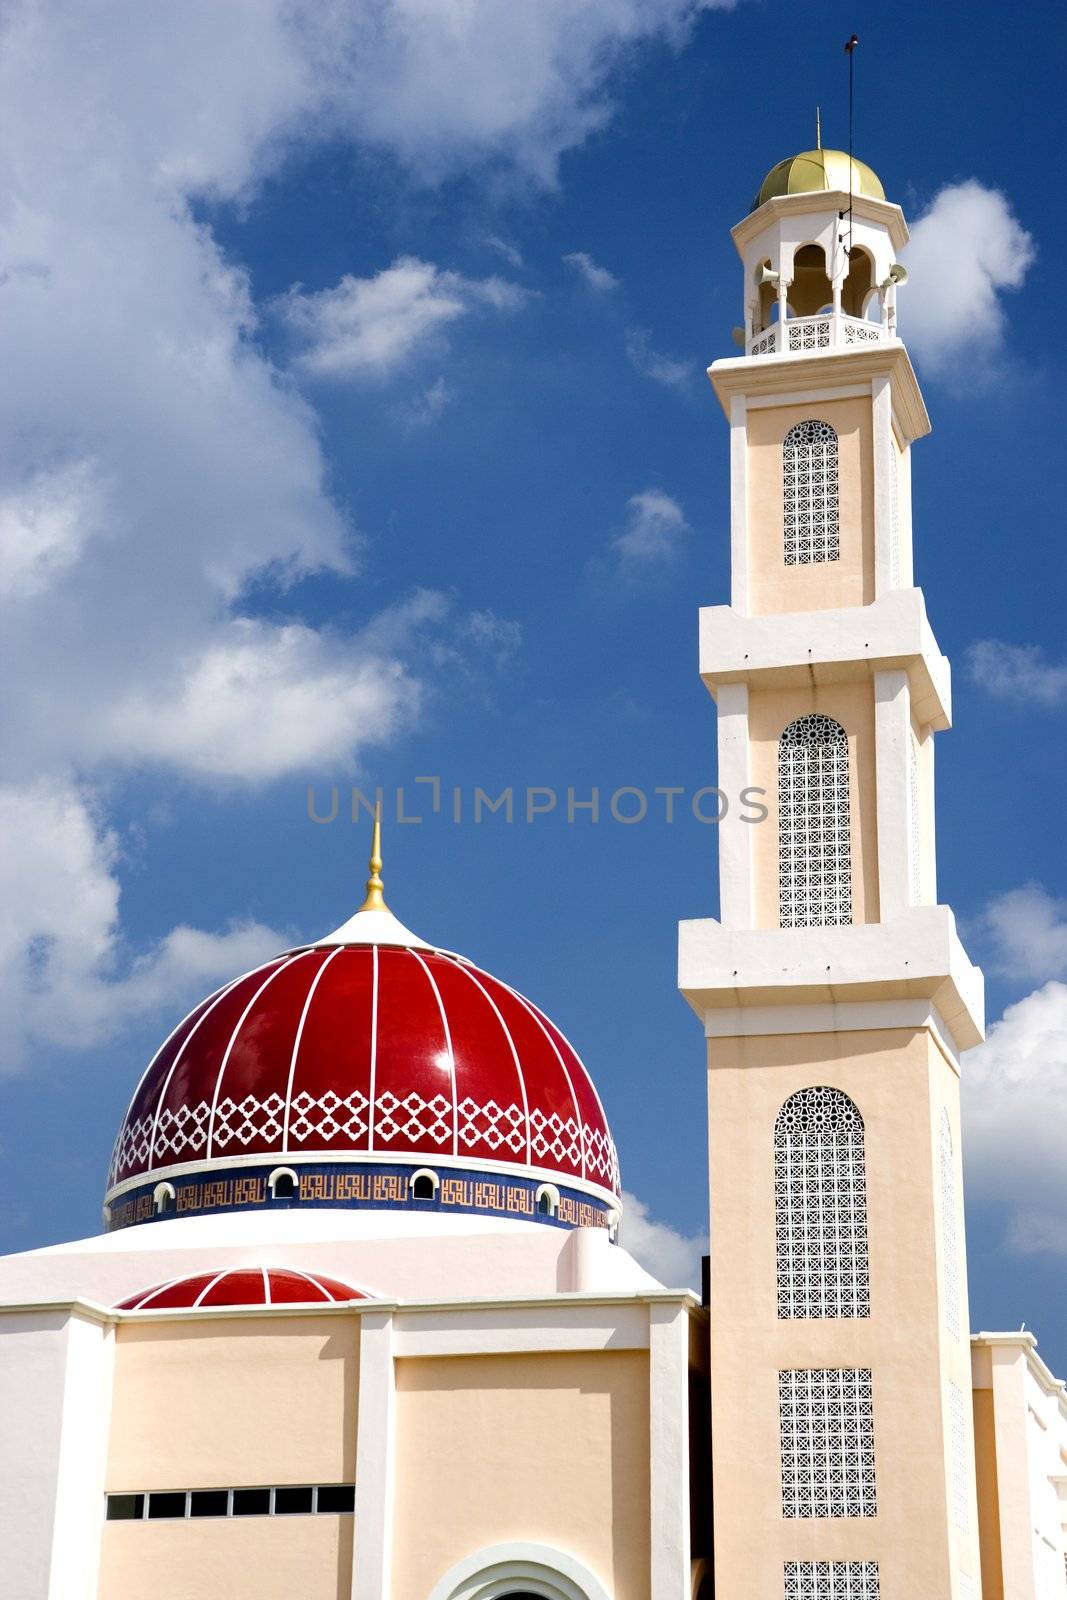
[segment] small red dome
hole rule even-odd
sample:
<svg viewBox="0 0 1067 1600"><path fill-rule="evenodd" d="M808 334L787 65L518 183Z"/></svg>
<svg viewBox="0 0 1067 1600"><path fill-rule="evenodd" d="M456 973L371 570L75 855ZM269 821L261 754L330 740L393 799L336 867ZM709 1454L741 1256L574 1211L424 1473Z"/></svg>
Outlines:
<svg viewBox="0 0 1067 1600"><path fill-rule="evenodd" d="M426 947L335 942L290 951L224 987L196 1007L168 1038L147 1069L119 1130L108 1181L109 1201L152 1180L208 1169L237 1173L268 1164L319 1162L453 1166L474 1176L496 1171L569 1185L609 1205L620 1189L615 1148L598 1095L577 1053L546 1015L514 989L452 953Z"/></svg>
<svg viewBox="0 0 1067 1600"><path fill-rule="evenodd" d="M320 1274L314 1275L293 1269L255 1267L228 1269L185 1276L142 1291L118 1303L114 1309L126 1311L216 1307L241 1307L340 1303L371 1298L366 1292Z"/></svg>

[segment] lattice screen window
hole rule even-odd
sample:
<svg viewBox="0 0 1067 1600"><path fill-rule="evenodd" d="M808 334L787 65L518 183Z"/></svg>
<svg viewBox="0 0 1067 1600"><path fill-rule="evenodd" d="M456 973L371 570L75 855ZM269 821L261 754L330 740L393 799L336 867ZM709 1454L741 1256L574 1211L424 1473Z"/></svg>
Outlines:
<svg viewBox="0 0 1067 1600"><path fill-rule="evenodd" d="M854 1518L876 1516L871 1369L787 1369L779 1372L780 1441L783 1515L789 1518Z"/></svg>
<svg viewBox="0 0 1067 1600"><path fill-rule="evenodd" d="M865 1180L864 1122L858 1110L846 1093L819 1085L796 1092L784 1103L776 1119L774 1133L777 1293L778 1318L867 1318L870 1308Z"/></svg>
<svg viewBox="0 0 1067 1600"><path fill-rule="evenodd" d="M949 1429L950 1437L952 1508L955 1527L966 1532L969 1526L968 1503L968 1482L966 1470L966 1446L965 1401L963 1390L951 1380L948 1385L949 1405Z"/></svg>
<svg viewBox="0 0 1067 1600"><path fill-rule="evenodd" d="M852 920L850 816L848 739L843 726L822 714L809 714L791 723L780 737L778 760L780 926L784 928L849 924Z"/></svg>
<svg viewBox="0 0 1067 1600"><path fill-rule="evenodd" d="M940 1173L942 1232L944 1313L946 1330L957 1340L960 1332L957 1221L955 1170L951 1129L947 1112L943 1107L940 1130Z"/></svg>
<svg viewBox="0 0 1067 1600"><path fill-rule="evenodd" d="M784 542L785 564L790 565L824 562L839 559L839 533L838 435L829 424L816 419L797 423L786 433L783 448Z"/></svg>
<svg viewBox="0 0 1067 1600"><path fill-rule="evenodd" d="M786 1563L784 1571L784 1600L880 1600L878 1563L874 1561L799 1561Z"/></svg>

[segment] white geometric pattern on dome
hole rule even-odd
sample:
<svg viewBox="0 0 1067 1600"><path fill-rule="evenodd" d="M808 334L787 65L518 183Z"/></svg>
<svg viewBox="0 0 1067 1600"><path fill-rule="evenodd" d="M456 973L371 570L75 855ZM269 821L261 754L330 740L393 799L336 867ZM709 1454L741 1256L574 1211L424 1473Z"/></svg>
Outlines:
<svg viewBox="0 0 1067 1600"><path fill-rule="evenodd" d="M784 1581L784 1600L880 1600L879 1570L877 1561L828 1560L814 1561L785 1562Z"/></svg>
<svg viewBox="0 0 1067 1600"><path fill-rule="evenodd" d="M783 1105L774 1124L774 1146L777 1277L778 1318L866 1318L870 1311L863 1119L851 1099L838 1089L821 1086L796 1091Z"/></svg>
<svg viewBox="0 0 1067 1600"><path fill-rule="evenodd" d="M778 767L779 789L779 898L781 928L845 925L852 922L850 809L848 743L845 729L830 717L812 712L788 725L779 741Z"/></svg>
<svg viewBox="0 0 1067 1600"><path fill-rule="evenodd" d="M955 1170L951 1129L947 1111L943 1107L940 1128L939 1151L942 1228L944 1315L946 1330L957 1340L960 1332L959 1299L958 1248L956 1214Z"/></svg>
<svg viewBox="0 0 1067 1600"><path fill-rule="evenodd" d="M217 1075L214 1106L203 1097L176 1105L162 1104L185 1049L202 1022L233 985L218 994L187 1036L170 1067L154 1111L123 1122L117 1137L108 1176L108 1189L131 1173L151 1171L205 1159L209 1154L222 1158L246 1154L254 1143L267 1147L262 1154L295 1154L338 1137L356 1142L367 1136L368 1146L352 1155L390 1154L400 1140L427 1140L444 1155L471 1157L479 1147L489 1147L489 1158L539 1168L566 1163L576 1169L573 1175L618 1191L619 1161L611 1134L581 1117L572 1075L540 1012L517 991L502 985L523 1007L551 1048L570 1091L571 1111L564 1114L535 1105L517 1104L463 1097L457 1104L444 1092L427 1099L414 1089L399 1096L388 1089L375 1094L373 1103L361 1088L342 1096L331 1088L314 1097L305 1088L292 1095L299 1048L298 1032L288 1083L289 1105L277 1090L260 1097L249 1091L237 1100L223 1091L224 1067ZM469 961L435 950L487 997L510 1049L519 1082L523 1083L522 1058L505 1019L478 978L489 978ZM261 995L274 978L293 965L312 958L315 950L306 948L271 968L255 992ZM251 1003L232 1033L223 1059L227 1060ZM414 948L410 957L427 967Z"/></svg>
<svg viewBox="0 0 1067 1600"><path fill-rule="evenodd" d="M788 566L837 560L840 554L839 527L838 436L829 424L817 419L796 423L786 434L783 446L784 561Z"/></svg>
<svg viewBox="0 0 1067 1600"><path fill-rule="evenodd" d="M876 1512L871 1369L787 1369L779 1371L779 1395L782 1507L786 1518L831 1518L874 1517Z"/></svg>

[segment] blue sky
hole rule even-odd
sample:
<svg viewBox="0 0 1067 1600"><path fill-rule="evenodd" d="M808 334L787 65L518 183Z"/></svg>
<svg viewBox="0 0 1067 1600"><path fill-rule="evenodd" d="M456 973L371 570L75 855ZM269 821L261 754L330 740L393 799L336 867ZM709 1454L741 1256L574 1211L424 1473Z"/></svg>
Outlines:
<svg viewBox="0 0 1067 1600"><path fill-rule="evenodd" d="M1052 1365L1067 1369L1059 1292L1067 1251L1060 1127L1067 1082L1067 903L1059 810L1067 693L1062 616L1061 370L1048 271L1064 247L1053 151L1030 114L1059 96L1046 7L1040 48L1021 48L1001 7L825 5L806 16L777 3L702 8L685 0L582 0L329 8L250 1L185 7L31 5L8 21L0 79L0 361L14 378L0 398L0 607L5 612L1 997L8 1045L0 1087L0 1249L14 1250L94 1231L112 1135L146 1058L184 1006L245 964L337 925L357 902L367 828L308 821L307 789L386 786L389 902L423 937L463 951L536 997L576 1042L602 1091L620 1148L625 1184L647 1210L640 1243L662 1265L689 1260L706 1211L703 1043L674 986L676 920L716 913L715 830L656 800L639 826L609 819L612 791L714 783L714 709L696 675L696 607L728 597L727 429L703 373L742 315L730 232L771 164L811 142L817 101L828 145L846 138L845 36L858 31L856 146L912 221L916 242L899 312L935 425L914 459L917 572L940 644L955 662L955 729L937 741L940 888L988 976L991 1042L965 1064L972 1324L1034 1328ZM469 818L473 788L555 788L561 808L532 822ZM563 816L566 788L602 795L601 821ZM422 823L396 825L395 787ZM428 774L445 785L442 813L429 810Z"/></svg>

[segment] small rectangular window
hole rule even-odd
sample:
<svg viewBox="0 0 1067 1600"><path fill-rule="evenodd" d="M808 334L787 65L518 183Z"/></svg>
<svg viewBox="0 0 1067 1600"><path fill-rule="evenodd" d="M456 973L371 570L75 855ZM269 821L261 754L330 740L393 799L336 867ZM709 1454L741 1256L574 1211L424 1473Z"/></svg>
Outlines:
<svg viewBox="0 0 1067 1600"><path fill-rule="evenodd" d="M270 1488L247 1488L233 1490L233 1516L266 1515L270 1513Z"/></svg>
<svg viewBox="0 0 1067 1600"><path fill-rule="evenodd" d="M322 1513L352 1513L354 1509L354 1485L323 1485L317 1489L317 1512Z"/></svg>
<svg viewBox="0 0 1067 1600"><path fill-rule="evenodd" d="M190 1516L195 1518L200 1517L223 1517L227 1515L228 1507L228 1490L209 1490L193 1491L190 1496Z"/></svg>
<svg viewBox="0 0 1067 1600"><path fill-rule="evenodd" d="M186 1491L170 1492L152 1492L148 1498L148 1519L184 1518L186 1511Z"/></svg>
<svg viewBox="0 0 1067 1600"><path fill-rule="evenodd" d="M277 1515L308 1513L312 1512L312 1487L276 1487L274 1501L274 1510Z"/></svg>
<svg viewBox="0 0 1067 1600"><path fill-rule="evenodd" d="M107 1496L106 1520L137 1520L143 1518L145 1495L129 1493L127 1494L111 1494Z"/></svg>

